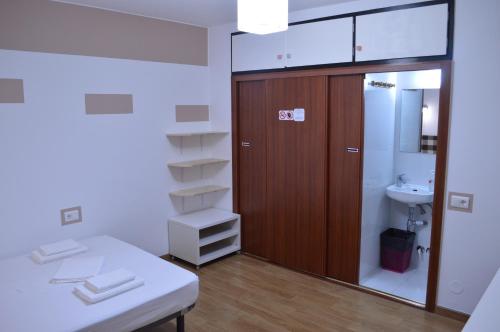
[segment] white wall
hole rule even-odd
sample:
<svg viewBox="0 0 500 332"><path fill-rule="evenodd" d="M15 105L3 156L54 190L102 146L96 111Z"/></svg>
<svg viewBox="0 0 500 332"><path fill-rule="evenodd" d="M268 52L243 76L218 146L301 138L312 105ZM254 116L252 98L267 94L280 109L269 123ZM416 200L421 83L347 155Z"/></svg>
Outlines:
<svg viewBox="0 0 500 332"><path fill-rule="evenodd" d="M231 52L230 41L228 37L233 28L233 24L209 28L209 51L208 55L209 59L209 68L210 72L209 83L210 90L211 120L214 127L229 131L231 131L231 65ZM230 158L232 154L232 142L231 135L226 135L214 148L214 154ZM220 184L232 188L232 166L230 163L214 177L214 181ZM232 210L232 189L226 194L216 203L216 207Z"/></svg>
<svg viewBox="0 0 500 332"><path fill-rule="evenodd" d="M445 214L444 232L442 245L438 303L443 306L470 313L500 266L500 212L498 201L500 194L500 156L498 152L500 113L498 98L499 91L498 82L500 75L500 45L498 38L500 31L500 21L497 16L500 11L500 0L485 0L479 1L458 0L456 4L452 106L448 165L447 190L475 194L474 210L472 214L456 212L447 210Z"/></svg>
<svg viewBox="0 0 500 332"><path fill-rule="evenodd" d="M187 128L192 129L209 124L175 124L174 104L205 104L209 102L208 67L181 65L125 60L0 50L0 78L24 78L25 104L0 104L0 221L2 228L0 235L0 258L25 252L40 244L70 237L79 238L96 234L110 234L158 255L168 253L167 218L176 213L167 192L181 186L171 175L166 166L167 161L179 159L178 149L167 141L165 134L168 130ZM132 93L134 102L134 113L122 115L85 115L84 93ZM61 227L59 209L81 205L83 210L83 223Z"/></svg>
<svg viewBox="0 0 500 332"><path fill-rule="evenodd" d="M497 237L500 232L500 211L496 206L496 198L500 196L500 188L496 175L500 166L500 158L495 152L495 143L500 140L500 131L496 128L500 122L497 99L497 81L500 76L498 61L500 57L500 44L497 39L500 29L500 20L496 17L500 10L500 2L496 0L484 0L480 2L465 0L456 0L453 95L451 115L449 163L447 178L447 186L449 190L475 193L474 214L446 211L445 215L441 265L439 283L438 305L468 313L472 311L500 264L500 242ZM415 2L410 0L361 0L291 13L290 20L295 21L355 11ZM219 86L211 85L212 104L227 105L217 110L219 119L230 119L230 60L225 62L211 62L211 82L225 82ZM210 58L224 57L228 60L230 49L230 33L236 30L235 23L209 29ZM464 287L462 294L454 294L449 289L450 284L456 285L456 281ZM223 175L228 182L231 177L231 171L228 167ZM229 199L224 203L231 208L231 203Z"/></svg>

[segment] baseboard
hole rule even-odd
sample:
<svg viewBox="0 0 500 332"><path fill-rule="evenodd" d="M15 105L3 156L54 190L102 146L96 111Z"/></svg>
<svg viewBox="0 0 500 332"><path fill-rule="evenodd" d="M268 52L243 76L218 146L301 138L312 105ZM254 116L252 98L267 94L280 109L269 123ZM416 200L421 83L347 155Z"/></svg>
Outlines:
<svg viewBox="0 0 500 332"><path fill-rule="evenodd" d="M457 320L466 323L470 316L471 315L457 311L450 309L438 306L437 306L435 310L435 313L440 315L443 316Z"/></svg>

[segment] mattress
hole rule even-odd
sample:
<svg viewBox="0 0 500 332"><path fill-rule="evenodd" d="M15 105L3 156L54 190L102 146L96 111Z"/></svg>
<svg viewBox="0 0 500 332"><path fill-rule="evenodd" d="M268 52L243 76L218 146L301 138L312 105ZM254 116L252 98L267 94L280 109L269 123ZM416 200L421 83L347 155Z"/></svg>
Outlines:
<svg viewBox="0 0 500 332"><path fill-rule="evenodd" d="M474 310L463 329L462 332L494 332L499 331L500 321L500 317L498 313L498 309L500 306L500 269L499 269Z"/></svg>
<svg viewBox="0 0 500 332"><path fill-rule="evenodd" d="M58 261L41 265L34 263L28 255L0 260L0 331L39 331L43 332L72 331L131 331L178 312L194 304L198 296L198 279L195 274L163 260L129 244L108 236L98 236L79 241L90 249L86 252L75 257L80 257L101 255L105 257L102 273L108 272L118 268L124 268L133 272L138 276L145 279L145 285L130 291L96 304L87 304L73 294L74 284L50 284L49 281L56 272L62 261Z"/></svg>

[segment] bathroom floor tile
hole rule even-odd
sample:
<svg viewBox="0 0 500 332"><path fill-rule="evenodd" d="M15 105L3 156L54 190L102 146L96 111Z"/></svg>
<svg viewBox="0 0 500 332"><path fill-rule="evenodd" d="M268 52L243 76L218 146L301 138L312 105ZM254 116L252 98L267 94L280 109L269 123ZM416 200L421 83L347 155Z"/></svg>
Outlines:
<svg viewBox="0 0 500 332"><path fill-rule="evenodd" d="M380 291L416 302L424 304L426 296L426 275L416 269L408 271L402 274L382 269L377 269L376 271L360 281L360 285L369 288Z"/></svg>

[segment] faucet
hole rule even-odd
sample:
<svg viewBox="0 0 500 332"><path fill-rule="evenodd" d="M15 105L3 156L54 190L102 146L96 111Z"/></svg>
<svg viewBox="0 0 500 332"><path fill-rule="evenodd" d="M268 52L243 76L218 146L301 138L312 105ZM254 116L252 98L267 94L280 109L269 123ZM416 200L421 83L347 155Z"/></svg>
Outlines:
<svg viewBox="0 0 500 332"><path fill-rule="evenodd" d="M406 174L404 173L400 174L399 174L396 179L396 186L400 188L402 185L407 183Z"/></svg>

